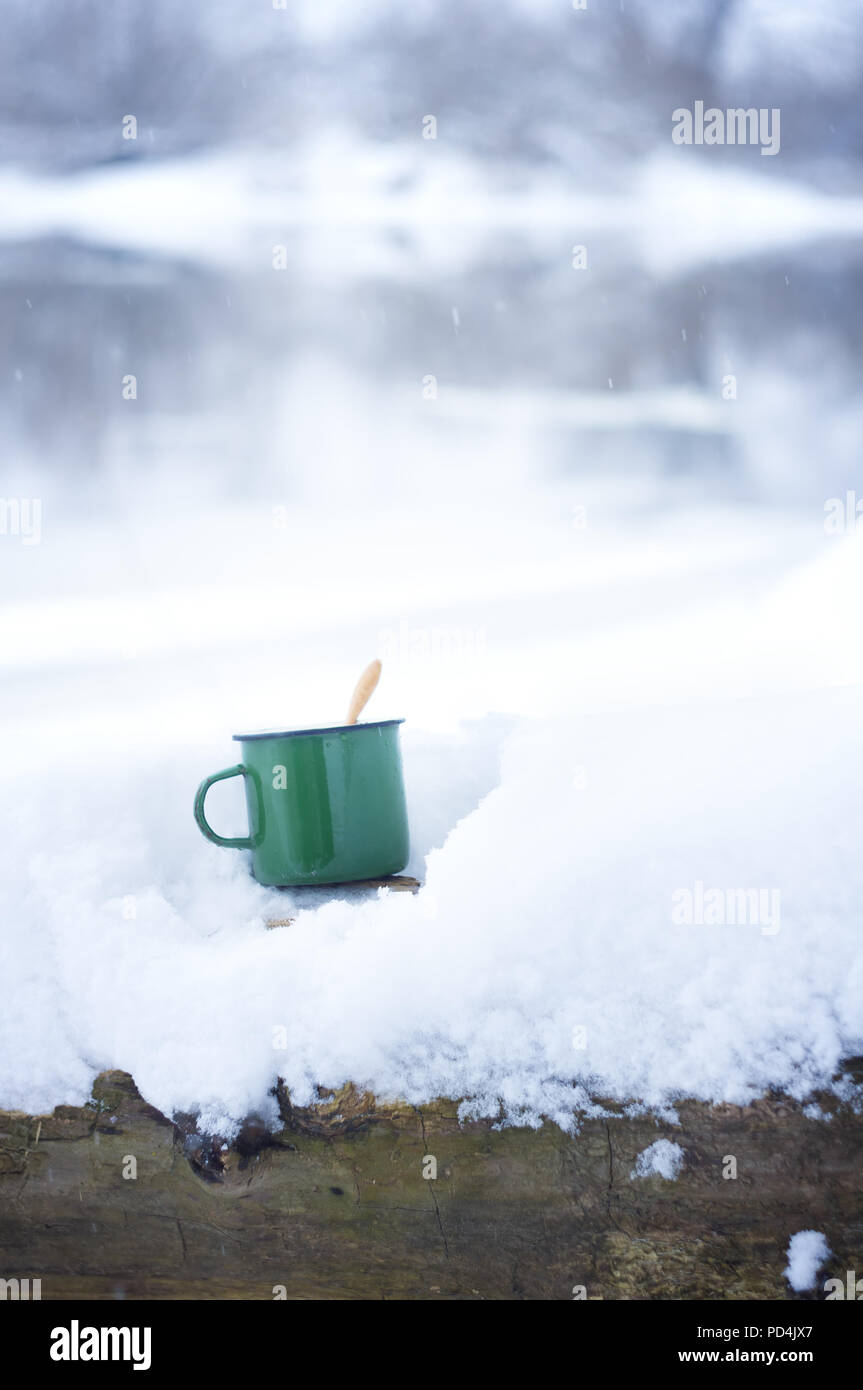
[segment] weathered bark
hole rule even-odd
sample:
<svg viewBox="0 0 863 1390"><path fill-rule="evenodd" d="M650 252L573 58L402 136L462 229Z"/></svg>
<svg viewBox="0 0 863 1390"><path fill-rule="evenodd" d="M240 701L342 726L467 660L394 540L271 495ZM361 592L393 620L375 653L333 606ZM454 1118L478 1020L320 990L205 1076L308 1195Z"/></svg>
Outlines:
<svg viewBox="0 0 863 1390"><path fill-rule="evenodd" d="M383 1106L348 1087L309 1110L297 1110L280 1091L284 1128L276 1135L250 1123L230 1148L196 1137L190 1123L171 1122L141 1099L130 1076L116 1071L99 1076L88 1107L60 1107L49 1117L0 1112L0 1277L42 1278L42 1298L272 1298L278 1285L293 1299L439 1298L570 1299L575 1285L585 1285L588 1299L765 1299L790 1297L782 1272L789 1235L805 1227L823 1230L835 1255L823 1277L863 1267L863 1205L860 1194L861 1120L832 1100L830 1122L811 1121L787 1098L766 1099L744 1108L687 1102L679 1107L681 1127L660 1126L650 1117L588 1120L576 1138L547 1123L541 1130L493 1129L491 1122L458 1123L456 1102ZM637 1155L659 1137L673 1138L686 1152L678 1180L631 1178ZM737 1180L722 1179L725 1156L737 1158ZM427 1155L437 1159L437 1180L422 1177ZM128 1155L137 1159L137 1178L122 1177Z"/></svg>

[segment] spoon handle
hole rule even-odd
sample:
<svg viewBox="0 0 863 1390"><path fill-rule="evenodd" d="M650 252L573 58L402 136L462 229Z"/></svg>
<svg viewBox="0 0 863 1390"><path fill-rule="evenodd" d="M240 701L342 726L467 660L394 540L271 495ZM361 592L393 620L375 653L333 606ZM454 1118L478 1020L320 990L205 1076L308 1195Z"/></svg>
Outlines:
<svg viewBox="0 0 863 1390"><path fill-rule="evenodd" d="M380 677L382 667L379 659L375 659L369 664L360 677L353 694L346 720L347 725L355 724L377 685Z"/></svg>

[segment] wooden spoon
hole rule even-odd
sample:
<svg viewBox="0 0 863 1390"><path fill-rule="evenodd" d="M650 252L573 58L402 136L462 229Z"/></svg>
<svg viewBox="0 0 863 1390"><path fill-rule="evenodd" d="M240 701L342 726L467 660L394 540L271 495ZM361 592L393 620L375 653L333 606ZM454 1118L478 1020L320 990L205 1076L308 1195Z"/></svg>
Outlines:
<svg viewBox="0 0 863 1390"><path fill-rule="evenodd" d="M369 664L360 677L353 694L345 724L350 725L356 724L359 716L376 688L380 677L382 667L380 659L375 659Z"/></svg>

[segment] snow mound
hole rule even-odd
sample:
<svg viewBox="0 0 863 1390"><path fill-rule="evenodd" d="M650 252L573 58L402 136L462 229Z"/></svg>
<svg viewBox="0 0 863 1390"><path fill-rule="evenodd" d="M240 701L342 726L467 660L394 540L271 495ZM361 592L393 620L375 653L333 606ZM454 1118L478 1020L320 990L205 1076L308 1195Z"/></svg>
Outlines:
<svg viewBox="0 0 863 1390"><path fill-rule="evenodd" d="M796 1292L802 1292L812 1288L815 1284L819 1269L824 1265L832 1253L824 1235L813 1230L808 1229L797 1233L791 1237L787 1252L788 1264L782 1273Z"/></svg>
<svg viewBox="0 0 863 1390"><path fill-rule="evenodd" d="M862 694L851 687L788 697L686 708L628 709L576 720L520 722L505 739L499 786L494 787L495 742L482 722L458 736L415 740L406 763L412 816L430 846L426 883L418 896L336 890L324 904L314 890L277 893L254 884L242 855L217 849L198 837L187 803L203 758L195 749L162 764L34 781L21 793L0 891L8 929L0 947L4 996L0 1103L30 1108L86 1099L94 1073L113 1066L132 1072L146 1097L164 1111L199 1111L202 1125L227 1134L251 1111L275 1119L271 1087L281 1075L300 1105L349 1079L385 1097L421 1103L439 1095L468 1098L472 1111L532 1125L546 1116L569 1128L590 1094L662 1107L680 1095L741 1104L774 1085L801 1099L829 1082L839 1060L863 1041L863 966L859 945L859 904L863 899L859 771L863 757ZM266 930L269 916L296 915L287 929ZM691 911L681 921L674 904L688 893Z"/></svg>
<svg viewBox="0 0 863 1390"><path fill-rule="evenodd" d="M637 1155L635 1168L630 1175L631 1179L659 1176L668 1181L676 1180L685 1155L683 1149L678 1145L666 1139L660 1139Z"/></svg>

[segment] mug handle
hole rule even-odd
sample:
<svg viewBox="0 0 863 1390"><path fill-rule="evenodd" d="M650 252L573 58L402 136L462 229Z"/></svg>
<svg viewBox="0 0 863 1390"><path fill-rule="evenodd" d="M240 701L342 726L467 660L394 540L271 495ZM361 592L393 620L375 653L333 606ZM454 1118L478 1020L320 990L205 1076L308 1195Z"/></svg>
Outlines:
<svg viewBox="0 0 863 1390"><path fill-rule="evenodd" d="M247 773L245 767L240 764L206 777L201 783L196 794L194 806L194 816L199 828L204 836L218 846L233 848L251 849L255 847L253 837L230 838L221 836L212 829L206 820L204 806L206 795L209 789L215 782Z"/></svg>

